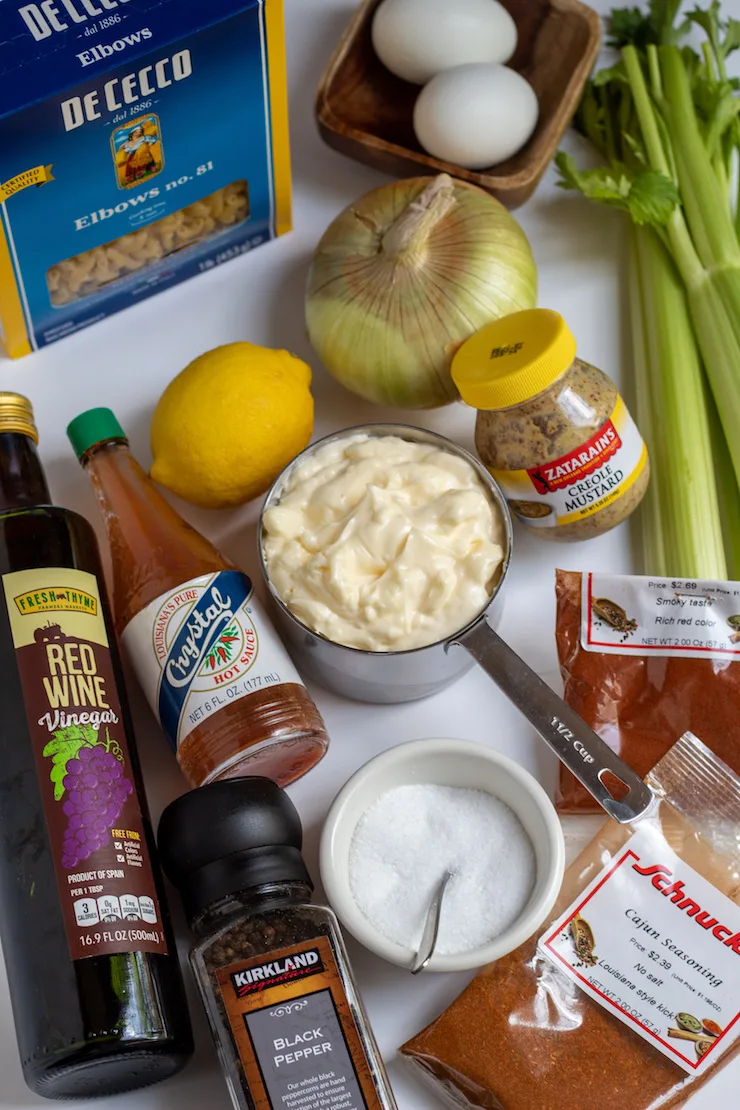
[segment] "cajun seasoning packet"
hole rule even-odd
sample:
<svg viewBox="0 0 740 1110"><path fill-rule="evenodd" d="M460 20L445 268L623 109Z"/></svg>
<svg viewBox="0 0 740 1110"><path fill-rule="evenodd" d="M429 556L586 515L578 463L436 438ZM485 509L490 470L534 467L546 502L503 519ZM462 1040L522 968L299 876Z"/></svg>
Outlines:
<svg viewBox="0 0 740 1110"><path fill-rule="evenodd" d="M557 622L556 640L566 702L643 778L685 731L693 731L736 772L740 774L740 583L567 572L556 571ZM565 767L561 766L557 808L562 812L598 811L598 804Z"/></svg>
<svg viewBox="0 0 740 1110"><path fill-rule="evenodd" d="M740 1048L740 778L694 736L686 733L646 777L657 799L645 815L628 827L609 820L567 872L552 918L526 943L482 972L443 1015L400 1050L441 1093L446 1093L456 1105L496 1110L572 1110L575 1106L609 1110L665 1110L682 1104Z"/></svg>

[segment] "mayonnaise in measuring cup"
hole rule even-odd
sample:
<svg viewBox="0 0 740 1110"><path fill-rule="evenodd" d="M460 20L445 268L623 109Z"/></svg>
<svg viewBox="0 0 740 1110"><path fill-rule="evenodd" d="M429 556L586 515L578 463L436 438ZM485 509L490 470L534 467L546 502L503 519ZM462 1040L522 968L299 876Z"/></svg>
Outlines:
<svg viewBox="0 0 740 1110"><path fill-rule="evenodd" d="M505 533L502 518L473 467L463 458L428 444L411 442L395 437L358 434L326 444L295 467L277 505L264 514L264 555L269 576L280 598L303 623L334 642L370 651L400 651L428 645L453 635L486 606L504 556Z"/></svg>

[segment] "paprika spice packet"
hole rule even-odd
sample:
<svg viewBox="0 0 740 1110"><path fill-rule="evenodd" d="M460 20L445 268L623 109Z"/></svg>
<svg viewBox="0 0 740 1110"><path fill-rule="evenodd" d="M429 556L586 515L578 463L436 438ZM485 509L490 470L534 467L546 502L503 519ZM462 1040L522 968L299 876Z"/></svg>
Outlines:
<svg viewBox="0 0 740 1110"><path fill-rule="evenodd" d="M556 571L557 622L556 640L566 702L642 778L686 730L695 733L739 775L740 769L740 583ZM596 802L565 767L561 765L557 806L560 812L599 812Z"/></svg>
<svg viewBox="0 0 740 1110"><path fill-rule="evenodd" d="M736 837L740 816L740 778L696 737L687 732L668 752L646 778L657 799L644 816L630 826L608 821L566 873L559 900L546 927L512 953L483 971L443 1015L401 1049L423 1076L457 1105L494 1110L564 1110L598 1106L600 1110L660 1110L683 1105L705 1080L740 1051L740 846Z"/></svg>

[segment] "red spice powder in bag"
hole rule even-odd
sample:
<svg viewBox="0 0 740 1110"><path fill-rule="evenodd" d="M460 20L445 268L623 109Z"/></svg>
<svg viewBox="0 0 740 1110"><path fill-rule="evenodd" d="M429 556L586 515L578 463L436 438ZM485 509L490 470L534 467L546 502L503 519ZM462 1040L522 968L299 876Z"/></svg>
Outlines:
<svg viewBox="0 0 740 1110"><path fill-rule="evenodd" d="M565 874L561 892L549 921L519 948L482 971L444 1013L400 1048L403 1056L448 1104L472 1110L668 1110L684 1105L699 1088L740 1053L740 931L725 939L738 926L740 858L740 780L693 735L680 739L647 777L658 804L631 826L608 821ZM582 911L589 931L581 963L574 957L570 966L590 969L607 993L603 1003L590 996L538 943L556 935ZM605 929L603 907L594 932L595 895L620 871L610 895L616 927ZM639 1006L638 1019L647 1013L660 1041L636 1031L632 1008L616 1012L625 995ZM712 915L706 923L693 915L701 906L683 894L697 896ZM636 964L646 963L644 979Z"/></svg>
<svg viewBox="0 0 740 1110"><path fill-rule="evenodd" d="M582 574L557 570L556 575L557 614L556 639L566 703L643 779L685 731L695 732L735 772L740 774L740 662L713 658L685 658L632 654L609 654L585 650L582 645ZM598 812L599 806L571 774L561 765L557 807L562 812Z"/></svg>

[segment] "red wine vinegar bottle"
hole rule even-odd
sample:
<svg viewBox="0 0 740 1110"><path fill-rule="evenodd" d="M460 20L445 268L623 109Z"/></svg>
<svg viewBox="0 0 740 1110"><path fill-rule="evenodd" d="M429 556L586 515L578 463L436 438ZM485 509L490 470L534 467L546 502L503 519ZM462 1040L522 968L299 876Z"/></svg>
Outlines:
<svg viewBox="0 0 740 1110"><path fill-rule="evenodd" d="M95 536L92 527L80 515L52 505L35 446L37 439L30 402L15 393L0 393L0 655L3 679L3 705L0 717L0 930L23 1074L30 1089L51 1099L102 1096L156 1082L180 1071L192 1053L192 1039L176 950L169 923Z"/></svg>

